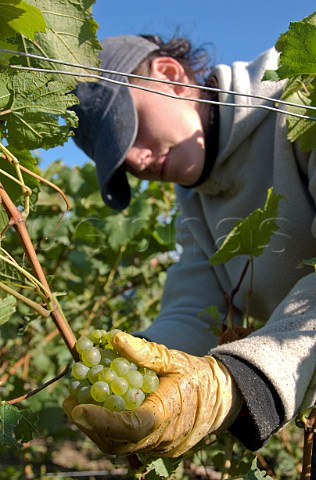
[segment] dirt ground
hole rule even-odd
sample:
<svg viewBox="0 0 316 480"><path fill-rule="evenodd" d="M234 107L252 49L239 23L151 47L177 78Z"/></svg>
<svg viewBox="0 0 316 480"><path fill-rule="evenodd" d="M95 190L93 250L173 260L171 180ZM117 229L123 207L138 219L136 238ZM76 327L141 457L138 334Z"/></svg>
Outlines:
<svg viewBox="0 0 316 480"><path fill-rule="evenodd" d="M68 440L57 443L50 438L43 440L33 440L26 449L12 455L12 450L0 451L0 480L6 480L11 477L3 473L8 466L17 467L18 463L21 475L13 478L24 480L64 480L80 478L82 480L132 480L141 478L128 473L128 465L126 459L106 456L89 441L85 438L74 441ZM185 462L179 466L175 475L170 478L174 480L180 480L184 478L190 480L220 480L221 474L208 467L201 467L189 462ZM150 476L150 480L154 480L155 476ZM142 478L146 480L146 474Z"/></svg>

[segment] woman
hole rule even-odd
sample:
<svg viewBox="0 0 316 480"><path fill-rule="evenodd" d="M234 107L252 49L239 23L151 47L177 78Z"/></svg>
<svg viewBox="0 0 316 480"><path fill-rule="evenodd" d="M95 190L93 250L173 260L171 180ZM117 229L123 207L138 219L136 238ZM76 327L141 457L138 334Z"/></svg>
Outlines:
<svg viewBox="0 0 316 480"><path fill-rule="evenodd" d="M207 434L228 429L250 450L257 450L276 431L297 414L315 369L316 275L307 267L297 268L303 259L314 257L316 229L314 224L316 189L315 152L303 153L287 140L286 115L255 106L272 104L267 100L259 100L257 95L278 98L282 91L282 84L261 81L265 70L277 68L278 56L273 48L250 63L237 62L231 67L220 65L213 69L205 84L230 92L235 91L248 96L203 91L187 84L197 84L200 73L199 56L185 39L175 39L166 45L157 37L123 36L105 40L101 56L102 67L109 70L154 77L157 82L111 74L107 78L129 82L133 87L103 82L78 84L77 92L80 103L75 109L80 120L75 140L95 161L103 199L111 207L119 210L128 207L131 195L125 170L142 179L174 182L181 213L177 221L177 241L183 248L180 261L169 269L159 316L145 332L138 332L135 337L120 332L112 339L116 349L132 361L154 369L161 376L159 389L148 397L140 408L132 412L111 412L94 405L78 405L72 396L65 401L65 409L71 420L106 453L126 453L146 451L156 455L176 457L187 451ZM283 196L278 217L279 231L255 263L255 278L247 312L264 323L263 327L243 339L219 346L211 330L213 319L206 312L207 307L215 304L224 315L226 307L225 292L231 292L240 278L246 259L238 257L224 265L211 267L209 259L237 221L264 204L267 191L272 185L276 194ZM250 278L246 277L234 298L234 314L237 323L244 313ZM316 396L314 390L307 402L311 406ZM143 87L165 94L159 95L136 87Z"/></svg>

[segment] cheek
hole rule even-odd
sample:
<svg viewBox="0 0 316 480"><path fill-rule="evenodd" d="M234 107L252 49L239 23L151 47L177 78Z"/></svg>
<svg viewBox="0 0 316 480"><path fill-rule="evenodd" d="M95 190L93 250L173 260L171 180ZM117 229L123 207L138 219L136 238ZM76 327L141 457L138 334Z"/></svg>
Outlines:
<svg viewBox="0 0 316 480"><path fill-rule="evenodd" d="M156 94L156 98L152 97L152 102L147 104L145 110L143 109L138 112L139 120L139 133L145 140L163 140L174 137L176 135L184 128L180 125L183 124L184 114L180 100L169 99Z"/></svg>

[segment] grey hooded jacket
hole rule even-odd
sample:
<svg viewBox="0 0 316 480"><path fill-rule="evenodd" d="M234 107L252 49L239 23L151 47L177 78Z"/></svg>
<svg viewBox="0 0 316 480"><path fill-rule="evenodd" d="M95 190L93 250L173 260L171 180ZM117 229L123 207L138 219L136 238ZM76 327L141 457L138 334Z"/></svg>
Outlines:
<svg viewBox="0 0 316 480"><path fill-rule="evenodd" d="M259 448L270 435L296 415L310 383L316 364L316 275L309 266L303 266L302 261L316 256L316 232L315 211L316 189L316 152L303 153L297 145L287 141L286 115L266 110L259 105L274 105L267 100L228 93L220 95L220 100L236 106L220 106L219 149L210 175L204 183L196 188L189 189L177 186L177 198L181 211L177 221L177 241L181 250L180 260L169 269L159 316L143 334L147 339L197 355L212 354L223 362L232 373L245 398L245 408L231 429L252 451ZM235 319L240 320L248 308L248 314L262 322L262 327L245 339L219 346L211 328L215 321L206 311L207 307L216 304L223 316L226 309L224 292L231 292L238 282L246 260L242 255L225 264L214 267L210 265L209 259L227 235L237 220L243 218L256 208L263 207L269 186L276 193L284 196L280 203L277 221L279 228L262 255L254 259L254 279L249 299L250 272L249 271L234 299ZM265 70L277 68L278 53L272 48L252 62L236 62L230 67L221 64L213 70L222 89L248 94L279 98L283 84L261 81ZM315 401L315 387L309 399L309 404Z"/></svg>

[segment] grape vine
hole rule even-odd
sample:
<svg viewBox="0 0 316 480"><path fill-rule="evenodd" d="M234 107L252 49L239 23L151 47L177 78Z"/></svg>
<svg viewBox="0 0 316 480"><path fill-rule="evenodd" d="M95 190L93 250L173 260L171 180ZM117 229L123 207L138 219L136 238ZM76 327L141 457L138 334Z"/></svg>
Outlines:
<svg viewBox="0 0 316 480"><path fill-rule="evenodd" d="M57 74L19 70L22 66L43 67L42 63L27 56L20 57L11 52L36 53L48 58L52 57L94 65L98 65L99 44L96 37L97 25L91 15L91 1L86 0L75 2L31 1L27 2L16 0L0 4L0 19L2 26L0 36L1 55L0 108L0 131L1 135L0 152L1 163L0 204L0 228L2 240L11 227L15 229L22 245L28 261L28 267L23 260L21 265L1 244L0 259L2 270L0 286L0 303L2 308L1 325L5 324L15 312L17 302L23 302L43 317L51 316L74 359L79 358L75 348L75 337L66 320L56 295L52 292L30 237L26 223L31 209L35 207L41 181L49 183L39 175L36 157L33 152L37 148L50 148L64 143L69 137L71 128L77 125L76 116L69 108L79 100L70 92L77 81L75 76L62 78ZM19 445L14 433L22 425L24 413L9 404L2 406L1 422L8 427L8 433L3 429L1 443ZM32 435L29 428L27 434L19 434L24 442Z"/></svg>
<svg viewBox="0 0 316 480"><path fill-rule="evenodd" d="M70 391L81 401L93 399L111 409L132 408L157 386L157 378L147 371L139 372L108 352L101 359L97 341L85 336L92 324L111 318L106 328L130 327L141 311L147 324L157 312L166 269L172 261L175 209L173 191L169 186L150 185L147 192L141 192L141 185L135 180L132 184L135 194L129 213L111 213L99 198L93 167L88 164L81 169L72 170L57 162L43 174L38 167L37 148L48 149L65 143L71 135L71 129L77 125L77 118L69 108L79 100L71 93L79 78L75 75L90 73L83 65L98 66L99 43L96 36L97 25L92 16L93 0L8 0L0 1L0 181L0 327L5 341L0 346L0 389L24 364L24 383L33 384L27 374L30 360L29 347L35 349L30 329L45 346L60 337L69 350L65 353L57 342L53 348L54 367L62 367L50 380L46 379L47 355L42 355L43 371L38 364L43 385L22 394L12 380L7 392L11 399L0 402L0 445L20 449L32 439L37 422L37 414L30 408L20 408L16 406L20 401L31 398L65 374L65 364L69 363L69 352L75 361L69 386ZM282 98L299 105L288 107L290 111L310 116L310 120L288 116L289 141L300 141L303 150L316 149L316 117L307 107L316 107L316 13L291 25L288 32L281 35L275 47L280 51L279 68L274 72L266 72L265 80L287 80ZM250 256L244 268L251 266L277 228L274 222L265 222L266 230L257 234L262 218L276 218L279 199L270 189L265 207L257 210L237 224L226 241L210 261L214 264L228 261L231 251ZM158 478L168 478L180 463L167 460L144 458L143 465ZM258 468L257 460L242 453L249 463L231 470L245 478L269 478ZM22 357L12 367L4 360L19 328L24 332L17 341ZM315 424L315 409L310 412L302 411L300 417L310 442ZM51 72L57 69L56 64L44 58L64 61L63 69L71 75ZM77 343L66 317L83 333ZM309 469L310 451L304 461L303 472ZM68 222L55 221L56 213L62 220L71 210ZM236 240L244 249L238 251L233 247ZM233 294L227 300L228 318ZM45 330L51 318L55 328ZM264 460L258 453L261 465L265 467ZM199 444L194 453L198 453L203 448ZM82 65L74 70L73 64ZM58 277L59 269L65 273Z"/></svg>

